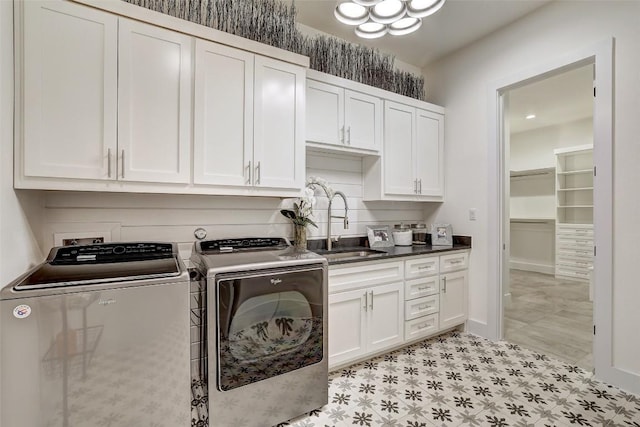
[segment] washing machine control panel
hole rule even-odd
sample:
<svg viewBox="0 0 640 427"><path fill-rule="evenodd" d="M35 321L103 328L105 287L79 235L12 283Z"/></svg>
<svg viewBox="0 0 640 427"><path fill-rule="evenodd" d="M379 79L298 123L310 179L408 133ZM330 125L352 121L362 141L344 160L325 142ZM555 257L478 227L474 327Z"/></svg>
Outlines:
<svg viewBox="0 0 640 427"><path fill-rule="evenodd" d="M124 262L173 257L173 245L169 243L139 242L123 242L121 243L110 243L76 246L66 246L53 249L50 263L54 264L82 264L88 262Z"/></svg>

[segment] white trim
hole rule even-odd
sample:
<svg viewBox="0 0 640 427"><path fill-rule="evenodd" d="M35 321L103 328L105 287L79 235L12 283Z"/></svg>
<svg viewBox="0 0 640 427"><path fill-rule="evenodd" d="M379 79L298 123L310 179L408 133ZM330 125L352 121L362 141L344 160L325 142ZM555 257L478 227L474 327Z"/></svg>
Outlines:
<svg viewBox="0 0 640 427"><path fill-rule="evenodd" d="M554 275L555 273L555 266L553 265L542 264L519 260L514 260L513 258L510 260L509 267L511 269L534 272L545 274Z"/></svg>
<svg viewBox="0 0 640 427"><path fill-rule="evenodd" d="M465 331L472 334L482 337L488 337L488 325L485 323L470 319L467 319Z"/></svg>
<svg viewBox="0 0 640 427"><path fill-rule="evenodd" d="M502 337L501 269L504 264L502 226L504 222L502 207L503 184L504 178L502 171L504 163L499 131L501 122L500 109L501 95L510 89L541 80L561 72L591 63L595 64L595 83L598 91L594 103L594 164L597 168L598 173L594 183L594 211L595 243L598 255L594 258L595 276L594 319L598 332L594 338L594 362L596 378L636 393L640 393L640 376L613 366L613 330L612 307L613 259L613 148L613 96L614 38L609 38L601 42L591 45L493 82L488 87L489 172L489 188L496 188L500 191L490 191L488 197L489 222L488 255L489 263L488 278L488 313L486 337L496 340Z"/></svg>

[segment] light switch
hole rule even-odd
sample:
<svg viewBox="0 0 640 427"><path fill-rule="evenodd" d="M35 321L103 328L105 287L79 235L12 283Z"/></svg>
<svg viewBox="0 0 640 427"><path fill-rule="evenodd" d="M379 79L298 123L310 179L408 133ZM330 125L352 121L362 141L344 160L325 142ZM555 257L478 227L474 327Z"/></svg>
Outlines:
<svg viewBox="0 0 640 427"><path fill-rule="evenodd" d="M477 208L470 208L469 211L469 220L472 221L476 221L477 215Z"/></svg>

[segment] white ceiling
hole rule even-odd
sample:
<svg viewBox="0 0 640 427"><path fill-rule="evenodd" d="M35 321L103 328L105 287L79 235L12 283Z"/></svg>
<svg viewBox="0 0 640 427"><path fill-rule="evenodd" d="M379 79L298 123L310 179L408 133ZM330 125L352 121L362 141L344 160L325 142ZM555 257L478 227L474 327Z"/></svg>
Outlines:
<svg viewBox="0 0 640 427"><path fill-rule="evenodd" d="M522 87L510 90L508 94L509 99L507 113L511 133L516 133L578 120L593 116L593 65L587 65ZM524 119L527 114L536 114L534 119Z"/></svg>
<svg viewBox="0 0 640 427"><path fill-rule="evenodd" d="M337 0L295 0L298 22L326 33L334 35L349 41L376 48L384 52L392 54L399 60L420 68L493 32L515 21L552 0L447 0L444 6L436 13L424 19L421 28L410 35L400 36L387 35L380 39L372 40L361 39L354 34L353 28L338 22L333 13ZM292 0L281 0L288 2Z"/></svg>

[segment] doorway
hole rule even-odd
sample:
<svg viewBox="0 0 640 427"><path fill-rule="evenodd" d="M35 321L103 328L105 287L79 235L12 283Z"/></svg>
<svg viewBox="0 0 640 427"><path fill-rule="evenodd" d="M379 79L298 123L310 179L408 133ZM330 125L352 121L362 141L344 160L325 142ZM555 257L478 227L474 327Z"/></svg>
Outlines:
<svg viewBox="0 0 640 427"><path fill-rule="evenodd" d="M503 95L505 102L504 120L505 128L505 169L509 169L509 176L505 178L505 214L510 251L505 254L505 273L503 279L504 300L503 339L590 371L593 367L592 353L593 293L590 289L593 260L593 81L594 64L590 63L554 74L543 79L508 90Z"/></svg>

